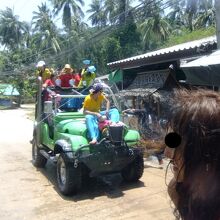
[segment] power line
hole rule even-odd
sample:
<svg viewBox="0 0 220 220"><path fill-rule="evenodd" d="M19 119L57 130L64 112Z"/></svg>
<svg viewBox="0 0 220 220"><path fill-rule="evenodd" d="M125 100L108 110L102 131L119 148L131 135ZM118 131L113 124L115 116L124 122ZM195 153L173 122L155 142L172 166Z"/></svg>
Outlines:
<svg viewBox="0 0 220 220"><path fill-rule="evenodd" d="M113 26L109 26L99 32L91 37L90 38L88 42L88 40L81 43L87 44L91 42L93 43L100 39L101 36L102 38L102 34L106 37L107 34L106 33L107 31L111 31L112 29L116 29L121 28L119 27L123 25L121 25L115 26L117 25L111 25ZM70 53L68 55L72 53L73 52L74 52L73 48L69 48L71 49L68 49L64 51L59 54L49 58L49 60L56 59L60 57L64 54L66 53ZM74 47L76 49L80 47L82 45L78 45ZM163 6L168 3L170 2L168 0ZM162 0L161 0L156 3L158 3L162 2ZM155 2L153 1L149 2L151 3ZM160 9L163 10L164 10L164 8ZM144 9L143 7L142 9ZM125 11L124 13L126 13ZM121 14L123 14L122 12ZM171 3L171 0L170 1ZM146 8L146 5L145 6ZM117 16L118 18L118 15Z"/></svg>
<svg viewBox="0 0 220 220"><path fill-rule="evenodd" d="M113 20L117 20L117 18L118 18L122 15L128 13L130 11L135 10L135 9L140 7L142 5L146 3L143 2L138 5L132 8L131 8L126 11L122 12L119 14L113 17ZM26 60L39 55L40 53L48 51L54 48L52 47L50 47L43 50L37 52L39 53L34 54L30 56L29 56L21 61L19 62L25 61L26 61ZM69 38L62 41L60 41L60 43L64 43L67 42L75 36L73 36L69 37ZM112 28L114 25L107 27L107 29ZM155 1L153 0L150 3L149 1L149 5ZM93 38L93 37L94 36L90 37ZM94 37L96 36L95 34ZM159 0L161 1L163 0ZM16 63L15 61L14 63Z"/></svg>
<svg viewBox="0 0 220 220"><path fill-rule="evenodd" d="M37 53L27 57L19 62L14 62L15 65L17 63L18 64L22 62L22 61L26 61L26 60L31 58L34 57L38 56L40 53L45 52L53 48L51 47L47 48L43 50L37 52L39 53ZM67 53L71 51L73 49L67 49L69 50L65 50L58 54L59 55L55 55L51 58L59 57L66 53L67 51ZM123 12L113 17L114 19L120 17L121 15L126 13L128 11L126 11L124 12ZM139 7L143 4L145 3L140 3L139 5L135 6L135 7L128 10L129 11L132 10L134 10ZM73 36L69 37L69 38L62 41L60 42L63 43L68 42L70 39L74 37L75 36ZM6 70L8 71L4 71L4 73L11 72L14 70ZM93 35L89 40L96 37L96 36L95 34L93 38ZM109 26L109 27L106 28L108 29L113 28L111 27L113 26ZM154 1L150 2L151 3ZM102 30L101 33L103 32ZM50 57L49 59L51 59Z"/></svg>
<svg viewBox="0 0 220 220"><path fill-rule="evenodd" d="M93 42L93 43L100 39L101 36L102 38L102 33L106 38L106 32L112 30L112 29L116 29L120 28L121 25L118 26L115 25L107 27L103 30L102 30L98 33L94 35L88 40L90 40L89 42L87 41L82 43L88 43ZM73 48L71 48L62 52L61 53L61 54L56 55L50 58L49 59L49 60L54 59L56 59L63 55L63 54L68 53L69 53L68 55L74 52ZM162 10L167 9L165 8L170 7L169 5L161 9ZM164 4L163 5L163 6L166 5L166 4L171 2L172 1L170 0L170 2L168 1ZM78 45L74 47L76 49L81 46L79 45ZM157 3L161 2L163 0L161 0L158 2ZM152 0L151 4L153 2ZM138 12L140 12L139 10Z"/></svg>
<svg viewBox="0 0 220 220"><path fill-rule="evenodd" d="M124 24L115 25L111 25L107 27L99 32L90 37L89 39L85 40L74 47L76 49L80 47L81 47L82 44L87 44L90 42L94 42L98 40L104 34L108 31L112 31L112 29L117 29L123 25L125 24L123 23ZM140 13L141 11L142 10L148 6L153 3L157 4L163 1L164 0L161 0L155 3L154 0L153 0L147 4L143 2L133 8L128 9L128 10L121 13L113 17L115 18L119 18L120 16L124 14L128 16L130 11L134 11L133 14L134 16L136 12L137 13ZM49 58L46 58L50 60L55 59L55 60L62 56L64 54L69 53L68 55L74 52L73 48L72 48L65 50L60 53ZM25 58L25 60L30 59L31 57L38 56L40 52L41 53L51 49L53 48L51 47L44 50L38 52L38 53ZM6 70L8 71L4 71L2 75L9 75L6 73L10 73L15 71L13 70ZM167 8L172 6L172 4L170 4L163 8L160 8L160 11L162 11L166 9ZM162 5L163 6L167 4L172 3L172 0L169 0ZM61 42L66 42L70 40L73 36ZM19 69L25 71L25 69L27 70L28 68L21 68ZM144 6L140 7L140 6L144 4ZM23 75L21 74L15 74L18 75ZM15 62L14 62L15 64L17 63ZM50 62L47 63L50 64Z"/></svg>

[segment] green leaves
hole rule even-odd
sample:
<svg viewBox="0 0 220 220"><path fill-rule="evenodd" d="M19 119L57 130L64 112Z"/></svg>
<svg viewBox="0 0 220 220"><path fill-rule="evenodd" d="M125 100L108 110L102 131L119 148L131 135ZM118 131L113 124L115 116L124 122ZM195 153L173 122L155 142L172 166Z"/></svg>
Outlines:
<svg viewBox="0 0 220 220"><path fill-rule="evenodd" d="M21 44L23 39L23 34L27 31L24 23L19 21L17 15L14 15L13 10L7 7L5 10L1 10L0 13L0 32L1 42L7 49L12 50L13 50L20 47Z"/></svg>
<svg viewBox="0 0 220 220"><path fill-rule="evenodd" d="M45 51L57 53L61 50L58 41L58 37L56 25L53 22L51 13L47 5L42 3L41 6L38 6L38 12L34 11L33 13L34 15L32 21L34 34L32 43L36 44L39 51Z"/></svg>
<svg viewBox="0 0 220 220"><path fill-rule="evenodd" d="M82 6L84 5L84 1L82 0L51 0L51 2L54 8L53 10L56 17L61 11L62 13L62 20L64 25L70 30L71 26L71 18L73 15L77 16L84 17L84 14L81 7Z"/></svg>
<svg viewBox="0 0 220 220"><path fill-rule="evenodd" d="M93 0L90 5L86 16L91 22L92 26L87 24L84 19L83 6L86 1L80 0L50 0L51 5L44 3L38 6L37 10L33 12L32 25L19 21L19 17L10 8L0 11L0 41L6 51L0 52L0 78L4 80L17 80L18 86L25 95L33 94L35 82L35 77L34 73L36 61L44 59L49 67L56 68L63 65L68 62L78 69L82 67L82 60L86 58L91 59L93 63L97 68L97 74L107 74L107 63L132 56L163 47L174 45L179 43L215 34L215 14L213 1L209 0L159 0L155 1L149 0L139 0L141 6L135 9L131 5L132 1L124 0ZM58 28L55 24L62 17L63 26Z"/></svg>

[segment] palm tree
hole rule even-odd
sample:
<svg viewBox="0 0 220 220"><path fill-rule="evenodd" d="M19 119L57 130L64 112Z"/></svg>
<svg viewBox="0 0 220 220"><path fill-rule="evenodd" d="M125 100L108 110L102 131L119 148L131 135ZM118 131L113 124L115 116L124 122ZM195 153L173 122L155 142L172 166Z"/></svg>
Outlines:
<svg viewBox="0 0 220 220"><path fill-rule="evenodd" d="M179 29L184 26L190 30L191 31L193 31L195 27L199 28L200 27L205 27L208 25L212 25L216 22L214 20L215 15L214 8L214 0L171 0L170 4L171 6L171 10L167 17L172 25L178 29Z"/></svg>
<svg viewBox="0 0 220 220"><path fill-rule="evenodd" d="M50 29L48 30L52 30L55 29L55 25L53 24L51 12L50 11L46 4L47 3L42 3L41 6L38 6L38 11L35 11L33 12L32 25L34 25L34 30L37 31L43 31Z"/></svg>
<svg viewBox="0 0 220 220"><path fill-rule="evenodd" d="M105 0L104 3L105 17L106 15L112 25L113 23L118 22L121 24L125 22L127 17L128 17L128 10L131 8L130 5L133 1L134 0Z"/></svg>
<svg viewBox="0 0 220 220"><path fill-rule="evenodd" d="M60 47L57 38L57 30L56 26L53 22L51 13L46 4L47 3L42 3L41 6L38 6L38 12L34 11L33 14L34 15L32 19L32 25L34 25L34 32L33 41L39 45L40 45L39 48L41 49L45 49L52 48L55 53L57 53L60 49Z"/></svg>
<svg viewBox="0 0 220 220"><path fill-rule="evenodd" d="M216 21L215 18L215 12L214 3L212 1L204 0L203 1L202 3L201 1L200 10L197 17L195 22L195 26L196 28L200 28L202 27L204 28L208 26L214 26Z"/></svg>
<svg viewBox="0 0 220 220"><path fill-rule="evenodd" d="M106 17L107 17L111 24L115 22L115 19L114 19L117 14L118 1L114 0L105 0L104 5Z"/></svg>
<svg viewBox="0 0 220 220"><path fill-rule="evenodd" d="M147 19L140 25L140 29L143 36L143 41L148 45L148 49L154 49L150 47L152 46L150 45L154 45L164 41L167 40L171 32L171 28L169 23L164 17L163 19L159 13L157 14L155 14L154 17L151 17Z"/></svg>
<svg viewBox="0 0 220 220"><path fill-rule="evenodd" d="M194 30L193 22L195 18L195 16L197 12L199 0L187 0L186 7L186 12L188 24L188 26L191 32L192 30L193 32L193 28Z"/></svg>
<svg viewBox="0 0 220 220"><path fill-rule="evenodd" d="M87 10L88 13L92 13L89 17L88 19L91 20L93 26L97 25L99 29L100 28L104 26L106 26L107 21L107 17L104 10L103 5L103 0L93 0L91 4L89 5L90 9Z"/></svg>
<svg viewBox="0 0 220 220"><path fill-rule="evenodd" d="M213 8L211 8L209 9L203 13L200 13L198 17L195 22L195 27L198 28L206 28L208 26L215 26L216 22L215 17L215 9Z"/></svg>
<svg viewBox="0 0 220 220"><path fill-rule="evenodd" d="M79 36L80 36L84 34L88 32L86 32L88 28L88 24L83 21L82 20L79 16L73 16L71 20L72 27L72 31L73 31L77 32Z"/></svg>
<svg viewBox="0 0 220 220"><path fill-rule="evenodd" d="M146 19L152 16L153 16L154 12L154 2L151 0L139 0L139 2L140 2L142 6L141 7L137 9L136 14L137 12L138 16L137 20L142 22Z"/></svg>
<svg viewBox="0 0 220 220"><path fill-rule="evenodd" d="M23 38L22 39L23 34L27 31L24 23L19 21L19 18L16 14L15 16L12 9L7 7L5 10L1 10L0 13L0 31L1 43L7 47L12 50L16 48L19 48L19 45L21 45Z"/></svg>
<svg viewBox="0 0 220 220"><path fill-rule="evenodd" d="M126 13L130 8L130 3L134 0L119 0L118 4L118 8L117 12L119 16L119 24L121 24L125 22L126 21L127 13Z"/></svg>
<svg viewBox="0 0 220 220"><path fill-rule="evenodd" d="M83 17L84 15L83 11L82 11L81 7L84 6L84 1L82 0L49 0L51 1L53 6L54 6L54 11L55 15L57 15L62 11L63 11L62 20L63 24L69 29L71 28L71 19L72 15ZM77 4L78 3L80 4Z"/></svg>
<svg viewBox="0 0 220 220"><path fill-rule="evenodd" d="M170 25L168 21L164 16L164 12L161 6L161 2L151 2L150 7L150 11L148 11L149 14L143 22L139 25L140 31L142 34L143 38L143 42L146 48L147 45L147 49L155 49L154 47L158 46L159 44L167 39L168 39L170 32L171 34L171 29Z"/></svg>
<svg viewBox="0 0 220 220"><path fill-rule="evenodd" d="M170 24L172 24L173 27L177 29L180 29L180 27L185 25L186 22L185 21L184 12L183 7L184 9L185 2L183 1L176 0L172 0L170 4L171 5L171 9L167 16L168 20L169 20Z"/></svg>
<svg viewBox="0 0 220 220"><path fill-rule="evenodd" d="M31 28L31 24L27 22L24 22L25 34L24 32L23 39L23 43L25 48L28 48L30 46L31 36L31 30L32 32Z"/></svg>

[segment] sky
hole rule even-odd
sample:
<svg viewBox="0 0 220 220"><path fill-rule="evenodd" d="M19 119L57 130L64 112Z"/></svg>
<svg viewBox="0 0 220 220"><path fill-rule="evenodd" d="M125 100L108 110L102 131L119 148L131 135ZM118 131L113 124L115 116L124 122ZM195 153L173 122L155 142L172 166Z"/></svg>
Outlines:
<svg viewBox="0 0 220 220"><path fill-rule="evenodd" d="M21 21L25 21L30 22L32 18L32 12L34 11L38 11L38 7L36 6L40 5L45 2L49 5L49 1L43 0L0 0L0 10L5 10L7 6L8 7L11 8L14 10L14 14L19 16L19 20ZM88 10L90 3L91 5L92 0L84 0L85 4L84 8L83 9L84 13L87 9ZM60 25L61 27L61 19L58 18L57 21L55 18L55 22L57 22L59 27ZM136 2L135 0L133 5L137 5L137 0Z"/></svg>
<svg viewBox="0 0 220 220"><path fill-rule="evenodd" d="M49 1L43 0L0 0L0 10L5 10L7 6L8 7L11 8L14 10L14 14L19 16L19 20L21 21L25 21L30 22L32 18L32 12L34 11L38 11L38 7L36 6L40 5L45 2L49 5ZM92 0L85 0L85 10L82 11L86 11L88 8L88 7Z"/></svg>
<svg viewBox="0 0 220 220"><path fill-rule="evenodd" d="M0 0L0 10L5 10L7 6L8 7L11 8L14 10L14 14L18 15L20 21L26 21L30 22L32 17L32 11L36 11L37 10L37 6L41 4L41 2L46 2L42 0Z"/></svg>

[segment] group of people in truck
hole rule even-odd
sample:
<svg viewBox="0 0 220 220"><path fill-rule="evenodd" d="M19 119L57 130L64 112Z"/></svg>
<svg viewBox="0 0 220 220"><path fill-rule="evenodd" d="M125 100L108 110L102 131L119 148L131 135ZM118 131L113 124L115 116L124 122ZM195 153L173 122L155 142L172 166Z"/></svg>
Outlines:
<svg viewBox="0 0 220 220"><path fill-rule="evenodd" d="M49 86L59 86L63 88L67 88L69 87L82 89L91 86L96 76L95 70L96 72L96 70L95 66L90 65L92 61L88 60L83 60L84 67L83 65L83 67L79 73L77 73L75 69L72 68L70 64L65 64L64 68L57 74L55 74L53 69L50 69L46 67L46 63L43 61L39 61L36 66L37 68L37 76L42 76L43 86L45 88Z"/></svg>
<svg viewBox="0 0 220 220"><path fill-rule="evenodd" d="M43 87L46 92L46 88L51 87L57 86L61 88L68 88L77 89L81 93L87 95L84 99L76 99L74 98L65 100L65 98L60 101L60 109L62 110L61 106L66 108L69 103L72 106L71 111L74 110L74 111L82 107L83 107L83 113L85 114L86 122L87 127L90 139L90 144L96 144L98 140L100 135L100 131L108 124L114 123L118 123L120 118L118 110L115 108L110 109L110 102L103 92L103 88L102 84L92 84L96 76L95 72L96 68L90 65L90 60L83 60L84 67L82 69L81 73L76 73L74 69L69 65L71 64L66 64L59 74L55 75L51 70L47 68L44 61L39 61L37 65L38 70L37 74L42 77ZM100 111L103 101L106 103L106 111ZM46 97L47 101L49 97L48 94ZM100 122L102 126L100 129Z"/></svg>
<svg viewBox="0 0 220 220"><path fill-rule="evenodd" d="M46 63L43 61L39 61L36 66L37 68L37 76L41 76L42 77L43 89L43 100L46 101L50 99L50 96L48 92L50 87L58 87L63 90L61 91L63 92L67 92L67 89L72 89L76 90L82 94L88 94L92 84L96 76L95 70L96 72L96 70L95 66L91 65L91 61L89 60L83 60L83 68L78 72L73 68L72 68L70 64L65 64L65 65L60 71L56 72L52 69L47 68ZM60 109L62 110L73 111L77 111L80 107L81 109L82 105L83 99L62 99L60 103Z"/></svg>

